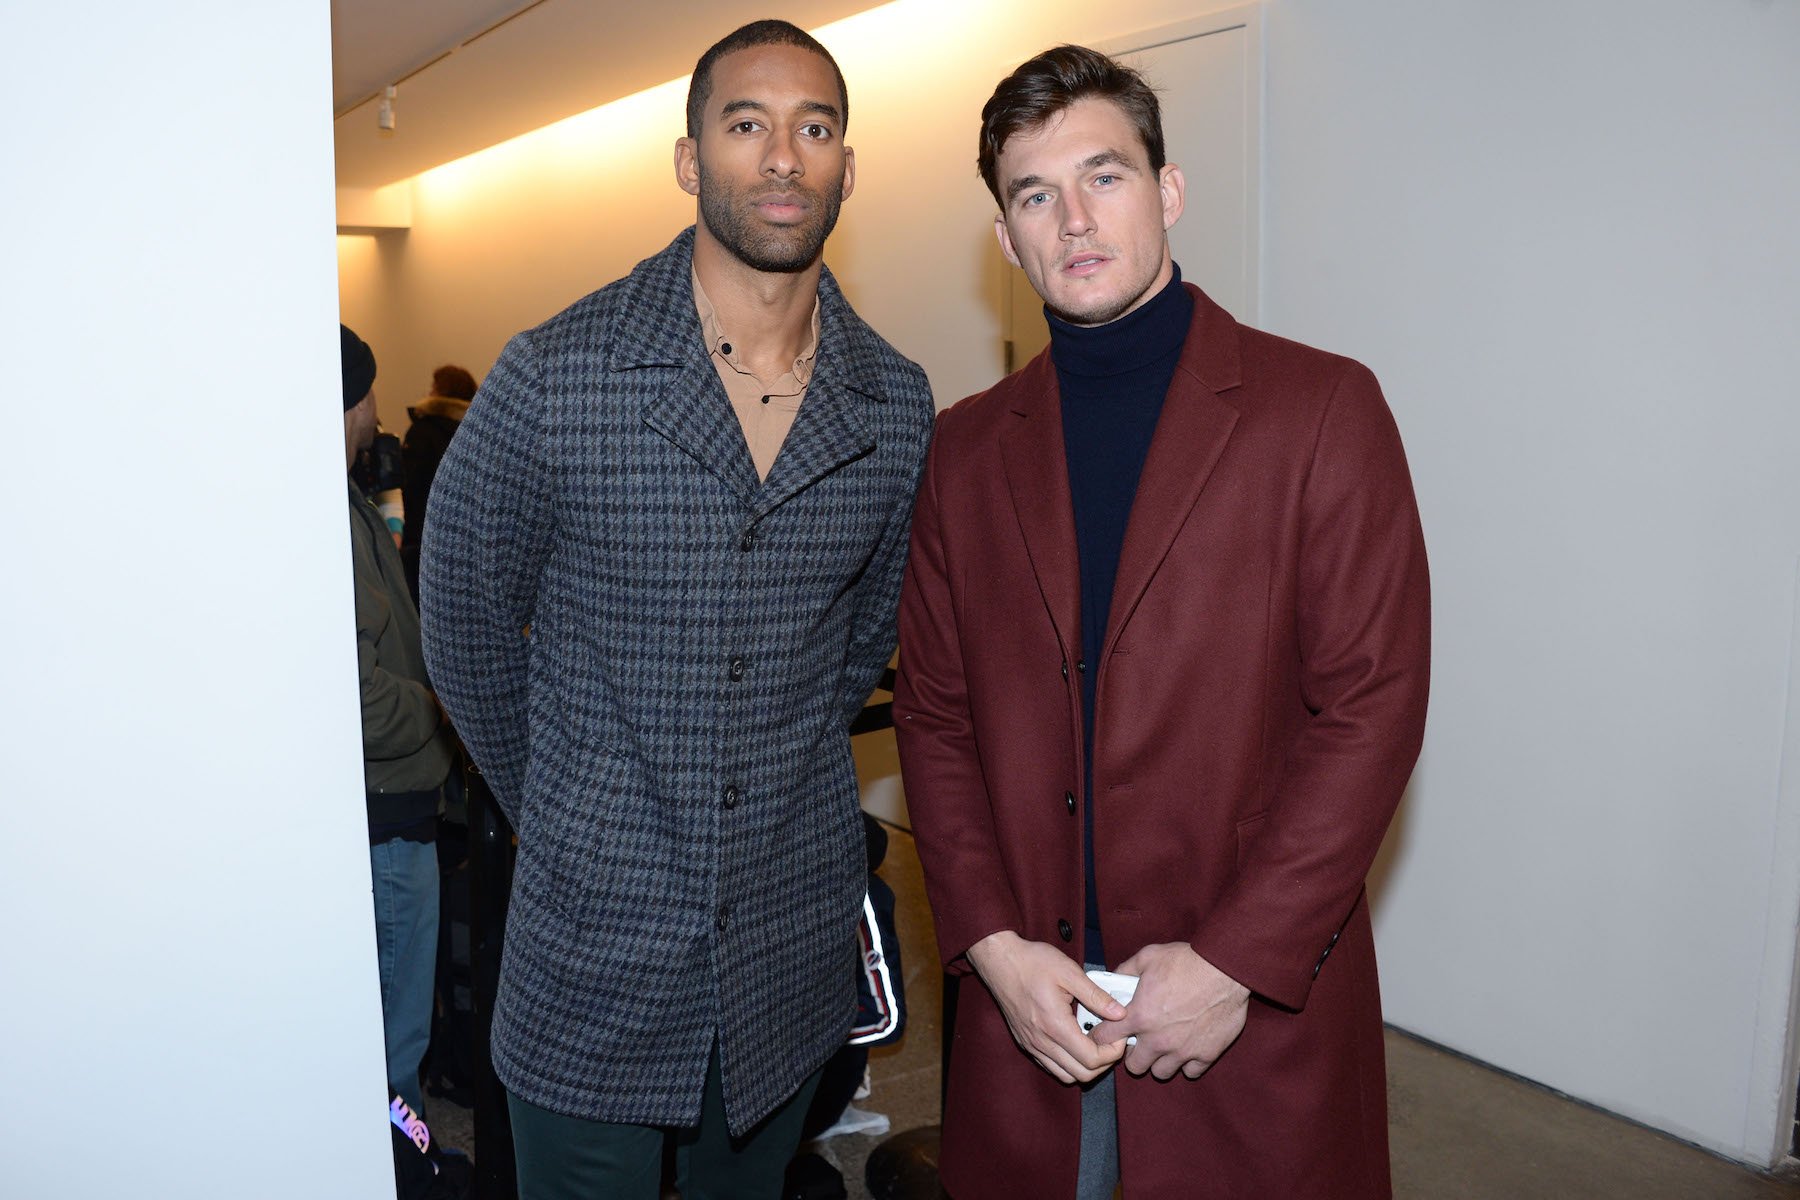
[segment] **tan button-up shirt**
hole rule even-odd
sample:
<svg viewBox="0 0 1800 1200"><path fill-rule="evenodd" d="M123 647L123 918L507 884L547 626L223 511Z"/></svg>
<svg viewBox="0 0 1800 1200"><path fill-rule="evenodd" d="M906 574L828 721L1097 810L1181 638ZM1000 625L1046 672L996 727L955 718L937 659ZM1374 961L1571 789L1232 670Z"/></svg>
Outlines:
<svg viewBox="0 0 1800 1200"><path fill-rule="evenodd" d="M794 422L805 393L819 343L819 307L815 297L808 342L790 370L767 384L745 366L731 337L721 329L715 309L705 293L696 273L692 277L693 293L703 335L713 363L740 424L759 478L766 478Z"/></svg>

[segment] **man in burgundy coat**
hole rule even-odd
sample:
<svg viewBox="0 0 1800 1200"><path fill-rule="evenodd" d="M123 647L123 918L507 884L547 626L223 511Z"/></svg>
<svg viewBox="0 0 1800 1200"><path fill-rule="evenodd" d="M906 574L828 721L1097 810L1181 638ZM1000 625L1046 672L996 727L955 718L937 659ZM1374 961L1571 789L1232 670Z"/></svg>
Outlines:
<svg viewBox="0 0 1800 1200"><path fill-rule="evenodd" d="M1426 556L1402 446L1374 376L1358 363L1244 327L1178 275L1165 233L1182 212L1184 179L1165 159L1156 97L1134 73L1091 50L1062 46L1021 65L985 107L979 165L998 203L999 244L1045 300L1052 346L1020 371L942 414L919 496L901 612L901 663L895 713L905 784L947 969L980 977L960 992L941 1157L943 1185L958 1200L997 1198L1137 1197L1358 1198L1390 1195L1380 1003L1364 879L1418 755L1427 704L1429 617ZM1084 965L1140 977L1130 1006L1116 1004L1084 975ZM1087 1035L1071 1015L1076 1000L1107 1020Z"/></svg>

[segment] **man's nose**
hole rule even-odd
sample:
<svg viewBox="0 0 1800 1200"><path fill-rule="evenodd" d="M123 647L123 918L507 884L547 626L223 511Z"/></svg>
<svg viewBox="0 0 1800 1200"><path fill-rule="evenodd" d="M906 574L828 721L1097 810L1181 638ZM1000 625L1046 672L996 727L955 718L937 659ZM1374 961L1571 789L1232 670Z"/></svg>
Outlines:
<svg viewBox="0 0 1800 1200"><path fill-rule="evenodd" d="M1070 192L1063 197L1062 233L1065 238L1080 238L1093 233L1095 227L1091 212L1080 192Z"/></svg>
<svg viewBox="0 0 1800 1200"><path fill-rule="evenodd" d="M805 174L795 134L791 132L778 132L771 135L764 158L763 169L765 173L780 178L794 178Z"/></svg>

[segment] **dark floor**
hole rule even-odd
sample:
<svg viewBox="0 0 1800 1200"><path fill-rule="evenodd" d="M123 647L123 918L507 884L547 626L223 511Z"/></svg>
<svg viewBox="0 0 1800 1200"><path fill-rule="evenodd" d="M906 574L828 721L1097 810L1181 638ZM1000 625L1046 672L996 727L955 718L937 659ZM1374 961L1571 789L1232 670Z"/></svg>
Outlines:
<svg viewBox="0 0 1800 1200"><path fill-rule="evenodd" d="M1402 1200L1800 1200L1800 1167L1766 1175L1390 1030L1387 1037L1391 1142L1395 1195ZM863 1170L870 1151L892 1134L939 1122L941 979L914 841L904 830L893 830L883 875L897 893L908 1006L908 1029L901 1043L871 1054L872 1094L855 1106L888 1116L892 1130L880 1136L842 1135L811 1146L843 1172L851 1200L866 1200ZM431 1107L433 1134L448 1146L471 1146L469 1112L438 1100Z"/></svg>

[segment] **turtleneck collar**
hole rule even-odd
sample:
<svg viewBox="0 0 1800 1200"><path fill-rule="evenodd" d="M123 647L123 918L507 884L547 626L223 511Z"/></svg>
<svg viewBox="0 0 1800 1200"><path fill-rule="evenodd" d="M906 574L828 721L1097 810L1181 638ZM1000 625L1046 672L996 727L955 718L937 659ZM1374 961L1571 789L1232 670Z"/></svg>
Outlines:
<svg viewBox="0 0 1800 1200"><path fill-rule="evenodd" d="M1065 321L1046 310L1052 358L1059 372L1093 379L1123 375L1179 353L1192 321L1193 301L1182 286L1179 266L1175 264L1170 282L1139 308L1105 325L1081 327Z"/></svg>

